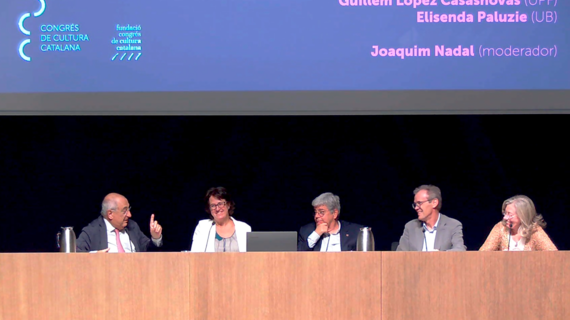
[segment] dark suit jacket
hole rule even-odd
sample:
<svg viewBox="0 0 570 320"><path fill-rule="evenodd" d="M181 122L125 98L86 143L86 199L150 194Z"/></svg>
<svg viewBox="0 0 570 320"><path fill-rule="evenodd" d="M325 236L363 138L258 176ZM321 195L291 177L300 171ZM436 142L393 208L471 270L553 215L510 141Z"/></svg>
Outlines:
<svg viewBox="0 0 570 320"><path fill-rule="evenodd" d="M466 249L463 238L462 225L458 220L450 218L440 213L440 219L438 223L436 236L434 244L434 249L438 249L440 251L465 251ZM423 224L419 219L414 219L406 224L398 246L396 251L422 251L424 242Z"/></svg>
<svg viewBox="0 0 570 320"><path fill-rule="evenodd" d="M341 228L339 232L341 239L341 251L356 251L357 238L359 234L360 230L363 226L359 224L352 223L345 221L340 221ZM308 236L316 229L316 223L314 222L306 225L300 228L298 235L298 251L320 251L323 237L321 237L313 248L309 248L307 240Z"/></svg>
<svg viewBox="0 0 570 320"><path fill-rule="evenodd" d="M107 231L103 216L100 216L87 226L83 228L81 233L76 242L78 252L86 252L106 249L108 245ZM151 248L157 248L154 244L147 236L143 234L135 220L129 219L128 225L125 229L131 241L134 245L136 252L143 252L147 251Z"/></svg>

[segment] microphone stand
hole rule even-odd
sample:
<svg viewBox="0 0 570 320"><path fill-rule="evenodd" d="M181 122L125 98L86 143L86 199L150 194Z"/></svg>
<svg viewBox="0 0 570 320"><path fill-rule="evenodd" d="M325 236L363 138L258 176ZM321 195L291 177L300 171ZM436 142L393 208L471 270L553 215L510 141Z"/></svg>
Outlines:
<svg viewBox="0 0 570 320"><path fill-rule="evenodd" d="M206 252L208 243L209 241L209 237L212 229L215 224L215 221L213 221L208 233L207 240L205 247L204 252Z"/></svg>
<svg viewBox="0 0 570 320"><path fill-rule="evenodd" d="M425 247L425 251L428 252L427 241L425 234L426 229L425 225L422 226L422 230L424 241Z"/></svg>
<svg viewBox="0 0 570 320"><path fill-rule="evenodd" d="M510 251L510 245L511 237L512 227L512 223L509 223L508 228L509 226L508 235L509 235L508 238L508 243L507 248L508 250L506 251Z"/></svg>

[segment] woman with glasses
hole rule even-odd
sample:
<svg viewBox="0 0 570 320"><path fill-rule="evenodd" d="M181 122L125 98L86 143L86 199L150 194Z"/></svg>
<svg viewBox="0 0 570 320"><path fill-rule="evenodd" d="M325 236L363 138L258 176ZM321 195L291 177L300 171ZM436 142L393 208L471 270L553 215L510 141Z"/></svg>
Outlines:
<svg viewBox="0 0 570 320"><path fill-rule="evenodd" d="M251 232L251 227L246 223L236 220L232 216L235 209L235 203L225 188L221 187L216 187L208 190L204 199L206 212L210 214L210 218L199 221L194 233L191 248L191 252L246 252L246 236L247 232Z"/></svg>
<svg viewBox="0 0 570 320"><path fill-rule="evenodd" d="M503 216L503 220L495 225L484 244L479 251L555 251L558 250L543 229L546 225L542 216L537 214L534 204L531 199L523 195L517 195L504 201L502 206Z"/></svg>

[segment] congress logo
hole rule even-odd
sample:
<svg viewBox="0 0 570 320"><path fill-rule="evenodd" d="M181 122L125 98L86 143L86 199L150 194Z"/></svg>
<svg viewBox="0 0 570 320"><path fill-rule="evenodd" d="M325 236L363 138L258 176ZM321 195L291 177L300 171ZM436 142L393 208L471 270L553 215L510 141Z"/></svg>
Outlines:
<svg viewBox="0 0 570 320"><path fill-rule="evenodd" d="M46 6L45 0L38 0L40 5L38 11L31 13L26 13L21 16L18 22L18 26L20 31L29 38L26 38L20 43L19 48L19 54L22 59L26 61L31 61L31 57L27 56L24 51L26 45L31 43L30 35L31 37L31 32L25 28L25 21L33 15L33 17L39 17L45 12Z"/></svg>

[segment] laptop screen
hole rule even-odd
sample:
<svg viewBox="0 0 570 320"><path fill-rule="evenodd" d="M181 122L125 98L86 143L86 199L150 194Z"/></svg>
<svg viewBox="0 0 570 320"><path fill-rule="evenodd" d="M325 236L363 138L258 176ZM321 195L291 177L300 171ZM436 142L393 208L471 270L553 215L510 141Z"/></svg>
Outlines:
<svg viewBox="0 0 570 320"><path fill-rule="evenodd" d="M247 252L282 252L297 251L297 232L291 231L284 232L251 232L247 233Z"/></svg>

